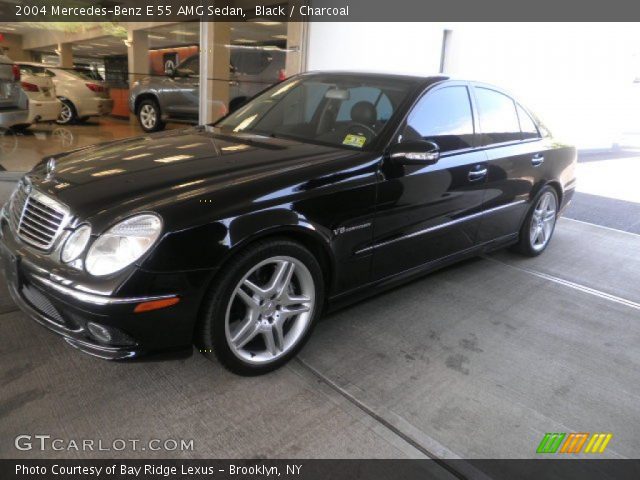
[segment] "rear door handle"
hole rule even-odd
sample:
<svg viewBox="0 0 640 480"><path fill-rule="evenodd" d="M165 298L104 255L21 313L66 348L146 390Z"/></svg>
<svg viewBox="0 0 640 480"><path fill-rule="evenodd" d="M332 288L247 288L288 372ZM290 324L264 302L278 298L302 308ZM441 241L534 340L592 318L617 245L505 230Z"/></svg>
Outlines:
<svg viewBox="0 0 640 480"><path fill-rule="evenodd" d="M469 181L476 181L481 179L485 177L489 169L485 168L481 168L483 169L473 170L469 171L468 176Z"/></svg>
<svg viewBox="0 0 640 480"><path fill-rule="evenodd" d="M537 167L537 166L541 165L544 161L544 157L542 154L538 153L539 154L534 155L531 160L532 165Z"/></svg>

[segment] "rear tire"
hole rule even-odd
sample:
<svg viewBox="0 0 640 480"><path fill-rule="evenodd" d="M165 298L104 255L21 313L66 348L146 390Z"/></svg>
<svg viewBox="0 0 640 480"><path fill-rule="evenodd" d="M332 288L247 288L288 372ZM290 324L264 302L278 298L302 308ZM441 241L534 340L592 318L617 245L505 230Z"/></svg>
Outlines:
<svg viewBox="0 0 640 480"><path fill-rule="evenodd" d="M160 108L157 102L151 99L146 99L141 102L137 110L137 115L140 126L146 132L155 132L164 129L165 123L162 121Z"/></svg>
<svg viewBox="0 0 640 480"><path fill-rule="evenodd" d="M59 116L55 123L62 125L68 125L74 123L77 119L77 111L75 107L72 102L66 99L61 100L62 104L62 108L60 112Z"/></svg>
<svg viewBox="0 0 640 480"><path fill-rule="evenodd" d="M223 269L212 284L203 302L196 336L196 344L207 357L214 355L226 368L235 373L248 376L264 374L280 367L296 355L309 338L324 303L324 284L322 271L316 258L302 245L287 239L275 239L257 242L235 256Z"/></svg>
<svg viewBox="0 0 640 480"><path fill-rule="evenodd" d="M558 212L558 197L555 189L549 186L545 186L538 195L532 205L522 225L519 236L519 241L511 250L526 256L534 257L539 255L545 251L549 244L555 229Z"/></svg>

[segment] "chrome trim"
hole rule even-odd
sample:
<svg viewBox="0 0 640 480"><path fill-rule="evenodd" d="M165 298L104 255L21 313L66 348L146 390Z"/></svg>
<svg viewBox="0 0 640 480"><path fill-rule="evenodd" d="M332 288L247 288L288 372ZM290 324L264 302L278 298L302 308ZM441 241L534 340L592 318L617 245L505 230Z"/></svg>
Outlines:
<svg viewBox="0 0 640 480"><path fill-rule="evenodd" d="M7 214L9 223L17 238L24 243L41 251L48 252L54 249L56 243L62 235L64 230L69 224L71 220L70 209L64 204L39 191L30 183L29 179L23 179L13 193L8 204ZM37 204L53 210L56 214L50 214ZM48 219L46 215L61 217L59 221ZM21 206L15 203L19 201L23 202Z"/></svg>
<svg viewBox="0 0 640 480"><path fill-rule="evenodd" d="M504 209L513 207L527 202L524 200L519 200L514 202L475 213L453 220L418 231L396 238L382 242L366 247L355 252L356 255L363 253L404 240L429 233L477 218L482 216L491 214Z"/></svg>
<svg viewBox="0 0 640 480"><path fill-rule="evenodd" d="M116 305L138 303L176 297L178 295L167 295L136 297L113 297L98 295L82 292L66 286L61 285L38 275L32 275L32 277L43 285L83 303L102 306L107 305Z"/></svg>

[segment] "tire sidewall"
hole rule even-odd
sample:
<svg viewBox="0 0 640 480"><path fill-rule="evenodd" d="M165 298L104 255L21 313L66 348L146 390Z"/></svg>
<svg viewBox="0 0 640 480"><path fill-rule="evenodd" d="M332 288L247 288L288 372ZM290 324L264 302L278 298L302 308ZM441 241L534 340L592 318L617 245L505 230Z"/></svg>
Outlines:
<svg viewBox="0 0 640 480"><path fill-rule="evenodd" d="M520 232L521 237L520 246L520 250L527 255L533 257L542 254L548 247L552 239L554 234L558 216L559 202L558 194L555 189L549 186L545 186L536 196L526 217ZM551 192L555 199L556 203L556 219L555 219L546 245L540 250L535 250L531 244L530 235L531 220L537 205L541 197L547 192Z"/></svg>
<svg viewBox="0 0 640 480"><path fill-rule="evenodd" d="M156 101L150 100L143 100L138 108L137 115L139 124L144 131L149 133L158 131L162 129L163 125L161 118L161 114L160 109ZM141 115L141 110L145 105L149 105L155 110L156 114L156 121L153 127L149 128L145 127L142 122Z"/></svg>
<svg viewBox="0 0 640 480"><path fill-rule="evenodd" d="M213 352L223 365L235 373L248 376L262 374L277 369L297 354L309 339L324 305L324 281L322 271L317 260L308 250L298 243L287 240L274 240L265 242L260 242L238 255L213 282L203 310L199 343L201 352L208 356ZM275 256L291 256L305 264L312 276L315 288L315 298L314 307L307 330L292 349L272 363L261 365L247 363L234 354L227 342L225 326L228 303L237 285L250 269L262 261Z"/></svg>

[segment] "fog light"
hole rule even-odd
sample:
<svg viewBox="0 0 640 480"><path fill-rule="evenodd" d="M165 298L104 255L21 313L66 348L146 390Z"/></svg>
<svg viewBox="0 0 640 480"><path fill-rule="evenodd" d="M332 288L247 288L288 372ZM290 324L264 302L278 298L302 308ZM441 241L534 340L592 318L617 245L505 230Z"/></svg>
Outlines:
<svg viewBox="0 0 640 480"><path fill-rule="evenodd" d="M112 339L112 336L108 329L98 324L91 322L87 322L87 328L92 336L96 339L102 342L106 343L110 343Z"/></svg>
<svg viewBox="0 0 640 480"><path fill-rule="evenodd" d="M90 336L95 340L99 341L99 342L113 346L131 346L137 344L130 336L118 329L113 327L108 327L92 322L87 322L86 327Z"/></svg>

